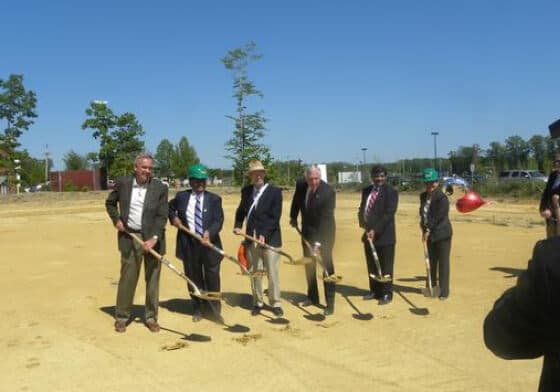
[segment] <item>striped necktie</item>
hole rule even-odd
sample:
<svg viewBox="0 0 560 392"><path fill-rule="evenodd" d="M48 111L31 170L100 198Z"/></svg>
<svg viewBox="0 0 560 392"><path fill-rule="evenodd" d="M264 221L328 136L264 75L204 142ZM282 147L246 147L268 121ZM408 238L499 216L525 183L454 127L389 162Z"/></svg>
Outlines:
<svg viewBox="0 0 560 392"><path fill-rule="evenodd" d="M196 195L195 214L195 233L201 236L203 235L202 211L201 200L201 195Z"/></svg>
<svg viewBox="0 0 560 392"><path fill-rule="evenodd" d="M366 210L365 215L367 217L372 209L375 203L376 199L378 195L378 190L374 187L371 192L370 196Z"/></svg>

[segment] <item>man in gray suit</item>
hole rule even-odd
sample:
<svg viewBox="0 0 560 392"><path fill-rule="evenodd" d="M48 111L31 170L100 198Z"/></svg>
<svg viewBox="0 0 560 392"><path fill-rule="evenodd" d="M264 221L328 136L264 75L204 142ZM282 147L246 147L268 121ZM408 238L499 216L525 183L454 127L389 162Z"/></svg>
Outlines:
<svg viewBox="0 0 560 392"><path fill-rule="evenodd" d="M147 154L139 154L134 161L134 176L121 178L116 181L114 189L109 195L106 201L106 209L115 227L118 231L118 247L121 254L121 267L115 315L115 330L120 333L125 332L131 316L134 295L143 259L144 261L146 287L145 318L146 324L150 331L159 333L160 327L157 321L159 294L159 283L161 264L154 256L147 252L152 248L161 254L165 254L165 227L168 210L168 188L159 181L152 178L153 158ZM143 239L143 244L136 243L126 232L135 234Z"/></svg>

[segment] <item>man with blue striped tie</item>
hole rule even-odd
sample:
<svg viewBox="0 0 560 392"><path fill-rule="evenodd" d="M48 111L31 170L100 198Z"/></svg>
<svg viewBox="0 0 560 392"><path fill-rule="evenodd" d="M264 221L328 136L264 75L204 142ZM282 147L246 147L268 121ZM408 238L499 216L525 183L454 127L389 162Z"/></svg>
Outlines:
<svg viewBox="0 0 560 392"><path fill-rule="evenodd" d="M177 231L176 256L183 261L185 273L201 290L220 292L220 264L223 257L204 245L212 243L222 249L222 245L219 233L222 228L224 217L221 197L211 192L206 191L207 180L208 176L207 169L201 164L197 164L190 167L188 171L190 185L191 189L179 192L169 203L169 221L176 227L183 225L202 237L203 243L181 230ZM193 306L193 313L192 318L193 322L201 321L203 314L203 306L208 305L212 315L219 322L223 322L220 301L212 301L204 302L198 298L191 295Z"/></svg>

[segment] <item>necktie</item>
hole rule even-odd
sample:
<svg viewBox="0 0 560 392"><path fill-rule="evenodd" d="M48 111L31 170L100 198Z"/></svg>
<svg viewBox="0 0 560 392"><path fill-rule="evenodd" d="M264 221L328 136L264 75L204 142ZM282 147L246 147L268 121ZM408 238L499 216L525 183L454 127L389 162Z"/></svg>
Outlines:
<svg viewBox="0 0 560 392"><path fill-rule="evenodd" d="M378 190L374 187L371 192L366 211L365 215L368 216L374 205L377 197L378 195Z"/></svg>
<svg viewBox="0 0 560 392"><path fill-rule="evenodd" d="M198 235L202 236L203 234L202 213L201 202L201 197L200 195L196 195L195 212L195 231Z"/></svg>
<svg viewBox="0 0 560 392"><path fill-rule="evenodd" d="M311 207L315 192L314 191L310 191L307 198L306 203L306 209L309 209Z"/></svg>

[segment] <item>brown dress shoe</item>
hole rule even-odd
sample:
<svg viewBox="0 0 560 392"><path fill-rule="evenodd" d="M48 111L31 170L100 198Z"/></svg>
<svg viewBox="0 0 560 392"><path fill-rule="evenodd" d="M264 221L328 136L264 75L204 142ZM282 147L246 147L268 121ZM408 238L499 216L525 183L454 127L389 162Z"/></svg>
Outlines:
<svg viewBox="0 0 560 392"><path fill-rule="evenodd" d="M126 326L127 328L126 322L121 320L117 320L114 325L115 331L119 333L124 333L126 330Z"/></svg>
<svg viewBox="0 0 560 392"><path fill-rule="evenodd" d="M156 320L152 319L150 319L146 321L146 325L150 331L156 333L160 331L160 327Z"/></svg>

